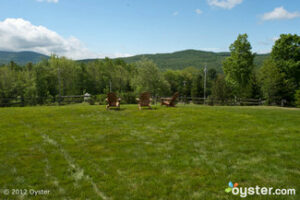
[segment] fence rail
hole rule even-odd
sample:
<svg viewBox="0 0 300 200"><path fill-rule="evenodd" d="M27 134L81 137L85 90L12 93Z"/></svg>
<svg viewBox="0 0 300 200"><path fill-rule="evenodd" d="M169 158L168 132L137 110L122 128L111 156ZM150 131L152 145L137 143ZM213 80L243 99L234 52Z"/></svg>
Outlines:
<svg viewBox="0 0 300 200"><path fill-rule="evenodd" d="M16 97L0 98L0 107L20 106L26 106L45 105L62 105L76 103L81 103L88 100L93 97L91 96L78 95L74 95L72 96L50 97L40 97L30 98Z"/></svg>
<svg viewBox="0 0 300 200"><path fill-rule="evenodd" d="M188 104L192 103L196 104L215 105L221 105L240 106L249 106L253 105L254 106L263 105L264 103L265 102L261 99L240 98L230 99L223 99L225 100L210 98L205 99L200 97L185 97L181 96L179 99L180 104L181 103Z"/></svg>
<svg viewBox="0 0 300 200"><path fill-rule="evenodd" d="M97 103L97 99L96 96L74 95L70 96L53 97L41 98L24 98L20 97L0 98L0 107L21 106L49 105L64 105L68 104L88 102L91 104L99 103L99 99ZM261 99L237 98L233 99L224 99L224 100L209 98L205 99L201 97L191 97L181 96L178 98L178 102L183 104L187 104L212 105L210 106L217 105L240 106L254 106L263 105L264 101ZM159 104L162 97L157 96L152 98L153 100L152 104ZM136 103L134 99L133 100L127 101L123 100L123 103L132 104ZM101 102L103 105L103 100Z"/></svg>

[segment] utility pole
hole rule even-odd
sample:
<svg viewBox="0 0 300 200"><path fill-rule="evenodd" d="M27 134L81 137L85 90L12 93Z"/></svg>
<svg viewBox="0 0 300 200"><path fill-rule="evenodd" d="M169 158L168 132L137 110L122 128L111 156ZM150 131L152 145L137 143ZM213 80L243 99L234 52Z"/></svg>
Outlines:
<svg viewBox="0 0 300 200"><path fill-rule="evenodd" d="M58 77L59 91L59 101L58 99L59 102L59 106L61 102L61 80L60 67L57 60L56 61L58 69Z"/></svg>
<svg viewBox="0 0 300 200"><path fill-rule="evenodd" d="M205 64L204 71L204 103L205 105L206 97L206 81L207 71L207 67Z"/></svg>

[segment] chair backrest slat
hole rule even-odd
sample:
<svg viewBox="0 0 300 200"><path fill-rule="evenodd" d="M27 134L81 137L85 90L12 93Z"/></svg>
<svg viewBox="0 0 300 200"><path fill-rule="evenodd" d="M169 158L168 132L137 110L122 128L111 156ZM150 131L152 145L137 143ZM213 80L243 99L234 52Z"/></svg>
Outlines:
<svg viewBox="0 0 300 200"><path fill-rule="evenodd" d="M142 105L146 105L147 107L150 103L150 98L151 96L149 92L145 92L141 94L140 97L140 104Z"/></svg>
<svg viewBox="0 0 300 200"><path fill-rule="evenodd" d="M111 105L115 105L117 103L118 99L115 93L112 92L107 94L108 104Z"/></svg>
<svg viewBox="0 0 300 200"><path fill-rule="evenodd" d="M179 94L177 91L173 96L170 102L171 104L175 103L176 99L178 98Z"/></svg>

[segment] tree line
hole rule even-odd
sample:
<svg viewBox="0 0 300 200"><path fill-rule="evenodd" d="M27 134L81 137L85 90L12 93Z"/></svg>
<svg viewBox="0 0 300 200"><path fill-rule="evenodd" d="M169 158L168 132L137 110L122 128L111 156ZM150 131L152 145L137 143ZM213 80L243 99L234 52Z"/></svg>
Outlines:
<svg viewBox="0 0 300 200"><path fill-rule="evenodd" d="M204 73L203 69L198 69L192 66L181 70L160 70L153 61L145 58L137 62L130 64L119 59L115 60L110 59L98 60L86 63L71 60L66 58L53 55L50 59L42 61L36 64L29 63L25 66L20 66L13 62L0 67L0 106L9 105L10 102L17 98L21 100L24 105L42 105L51 102L56 102L62 96L90 94L102 100L109 91L117 92L122 98L125 103L133 103L140 92L148 91L154 96L169 96L178 91L181 96L194 97L204 97ZM230 46L230 57L226 58L223 63L223 72L219 73L214 69L209 69L207 73L206 96L210 99L217 99L225 102L227 99L238 98L257 98L265 99L267 104L273 104L280 105L282 101L291 106L300 104L300 39L299 35L284 34L275 42L270 56L265 62L261 68L255 67L254 60L255 55L251 50L251 45L246 34L238 36L237 40Z"/></svg>
<svg viewBox="0 0 300 200"><path fill-rule="evenodd" d="M286 34L282 34L278 40L275 43L272 49L270 57L266 60L261 68L254 67L253 60L255 56L251 51L251 45L246 34L242 35L239 35L237 39L230 47L231 56L224 61L223 65L223 69L225 76L225 80L224 84L228 86L228 88L232 90L232 94L239 97L249 97L262 98L266 100L266 104L273 104L278 105L285 104L291 106L297 105L300 106L299 102L300 98L299 94L300 84L300 38L298 35Z"/></svg>

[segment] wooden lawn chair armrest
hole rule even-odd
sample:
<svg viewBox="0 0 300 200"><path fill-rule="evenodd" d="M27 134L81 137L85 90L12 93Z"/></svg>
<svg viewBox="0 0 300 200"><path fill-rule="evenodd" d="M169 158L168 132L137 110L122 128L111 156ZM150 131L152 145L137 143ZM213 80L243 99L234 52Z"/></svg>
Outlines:
<svg viewBox="0 0 300 200"><path fill-rule="evenodd" d="M171 98L161 98L161 100L165 101L169 101L173 99Z"/></svg>

